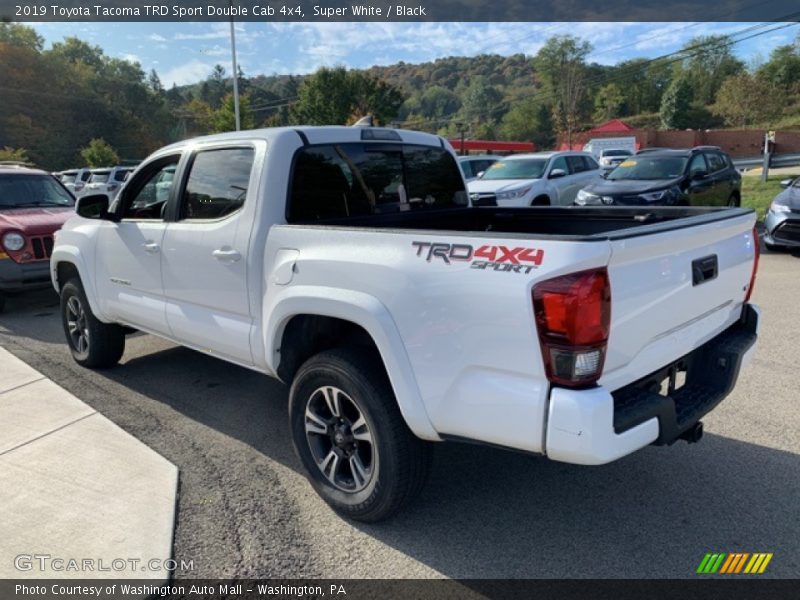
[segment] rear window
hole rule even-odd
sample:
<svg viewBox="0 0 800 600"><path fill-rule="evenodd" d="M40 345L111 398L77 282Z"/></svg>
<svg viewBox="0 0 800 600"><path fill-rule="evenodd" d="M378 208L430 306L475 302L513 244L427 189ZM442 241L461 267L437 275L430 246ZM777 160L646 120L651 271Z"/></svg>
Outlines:
<svg viewBox="0 0 800 600"><path fill-rule="evenodd" d="M288 221L309 221L461 206L467 206L467 196L458 166L453 156L441 148L413 145L360 143L315 146L301 149L295 157L290 191Z"/></svg>
<svg viewBox="0 0 800 600"><path fill-rule="evenodd" d="M107 183L110 173L111 172L96 172L92 174L90 181L92 183Z"/></svg>
<svg viewBox="0 0 800 600"><path fill-rule="evenodd" d="M72 206L74 202L72 197L52 176L12 174L14 175L0 175L0 210L4 209L45 206Z"/></svg>
<svg viewBox="0 0 800 600"><path fill-rule="evenodd" d="M120 170L115 172L114 176L114 180L120 182L122 182L126 180L128 175L132 171L128 170Z"/></svg>
<svg viewBox="0 0 800 600"><path fill-rule="evenodd" d="M61 180L64 183L72 183L74 182L76 178L76 174L66 174L62 175Z"/></svg>
<svg viewBox="0 0 800 600"><path fill-rule="evenodd" d="M614 157L631 156L632 154L630 151L621 149L610 149L602 151L602 157Z"/></svg>

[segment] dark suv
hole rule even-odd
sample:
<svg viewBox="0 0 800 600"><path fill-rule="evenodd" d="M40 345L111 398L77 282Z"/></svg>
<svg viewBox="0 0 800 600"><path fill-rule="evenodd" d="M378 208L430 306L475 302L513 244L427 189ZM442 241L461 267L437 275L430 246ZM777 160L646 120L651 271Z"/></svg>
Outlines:
<svg viewBox="0 0 800 600"><path fill-rule="evenodd" d="M690 149L646 149L627 159L602 179L594 182L584 188L578 193L575 203L579 205L684 205L707 206L739 206L741 199L741 176L735 169L729 156L717 147L701 146Z"/></svg>

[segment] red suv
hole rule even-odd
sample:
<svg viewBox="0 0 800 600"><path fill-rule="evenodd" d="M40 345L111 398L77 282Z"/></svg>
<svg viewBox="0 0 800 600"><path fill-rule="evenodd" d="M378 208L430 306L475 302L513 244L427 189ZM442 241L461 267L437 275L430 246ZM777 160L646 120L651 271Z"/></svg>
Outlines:
<svg viewBox="0 0 800 600"><path fill-rule="evenodd" d="M6 294L39 288L45 288L50 285L49 260L53 245L53 235L74 212L74 198L68 190L50 174L41 170L10 166L0 166L0 311L4 306Z"/></svg>

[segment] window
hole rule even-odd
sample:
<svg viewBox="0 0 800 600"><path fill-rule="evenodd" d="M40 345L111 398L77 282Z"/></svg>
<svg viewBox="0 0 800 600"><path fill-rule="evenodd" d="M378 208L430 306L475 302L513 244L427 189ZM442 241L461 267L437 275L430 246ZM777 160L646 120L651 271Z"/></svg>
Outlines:
<svg viewBox="0 0 800 600"><path fill-rule="evenodd" d="M571 173L570 172L565 156L559 156L552 161L550 171L557 169L563 170L567 174Z"/></svg>
<svg viewBox="0 0 800 600"><path fill-rule="evenodd" d="M467 205L467 195L456 162L450 154L438 147L392 144L347 143L336 145L324 145L305 148L299 151L295 158L289 200L289 221L303 221L329 219L435 208L447 208Z"/></svg>
<svg viewBox="0 0 800 600"><path fill-rule="evenodd" d="M74 202L73 198L68 191L61 186L53 177L47 175L12 173L0 175L0 210L14 208L49 206L72 206Z"/></svg>
<svg viewBox="0 0 800 600"><path fill-rule="evenodd" d="M172 180L180 157L175 156L159 160L142 170L126 189L125 197L123 200L122 219L162 219L172 186Z"/></svg>
<svg viewBox="0 0 800 600"><path fill-rule="evenodd" d="M725 162L721 155L714 153L707 153L706 157L709 167L709 172L712 173L722 170L726 167Z"/></svg>
<svg viewBox="0 0 800 600"><path fill-rule="evenodd" d="M569 172L572 174L583 172L587 170L585 161L583 156L578 156L570 155L566 157L569 168Z"/></svg>
<svg viewBox="0 0 800 600"><path fill-rule="evenodd" d="M92 183L105 183L109 180L110 171L101 171L95 172L91 175L89 182Z"/></svg>
<svg viewBox="0 0 800 600"><path fill-rule="evenodd" d="M708 169L705 158L702 154L696 154L692 159L689 166L689 176L691 177L700 172L704 172L708 173Z"/></svg>
<svg viewBox="0 0 800 600"><path fill-rule="evenodd" d="M195 156L182 198L180 214L180 219L205 220L213 220L225 217L239 210L244 204L249 184L250 176L254 160L254 148L226 148L224 149L202 151Z"/></svg>
<svg viewBox="0 0 800 600"><path fill-rule="evenodd" d="M598 164L594 158L590 157L584 157L584 160L587 166L587 170L596 170L600 168ZM630 154L630 153L626 153L625 156L631 155ZM622 151L625 152L627 151Z"/></svg>
<svg viewBox="0 0 800 600"><path fill-rule="evenodd" d="M475 176L475 172L473 170L473 161L460 161L459 164L463 173L466 178L469 178Z"/></svg>
<svg viewBox="0 0 800 600"><path fill-rule="evenodd" d="M495 162L486 170L483 179L487 180L510 179L537 179L542 177L547 163L546 159L508 159Z"/></svg>

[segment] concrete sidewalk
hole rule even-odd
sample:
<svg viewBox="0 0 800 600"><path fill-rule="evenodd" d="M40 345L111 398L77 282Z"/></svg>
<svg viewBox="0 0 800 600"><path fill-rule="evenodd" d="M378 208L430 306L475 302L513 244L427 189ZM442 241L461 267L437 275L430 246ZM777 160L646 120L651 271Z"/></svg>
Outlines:
<svg viewBox="0 0 800 600"><path fill-rule="evenodd" d="M0 521L0 578L142 578L165 580L169 572L162 562L172 557L172 541L177 495L178 468L81 401L0 347Z"/></svg>

